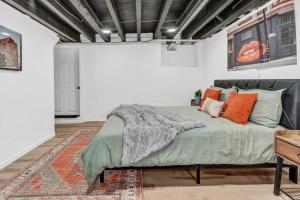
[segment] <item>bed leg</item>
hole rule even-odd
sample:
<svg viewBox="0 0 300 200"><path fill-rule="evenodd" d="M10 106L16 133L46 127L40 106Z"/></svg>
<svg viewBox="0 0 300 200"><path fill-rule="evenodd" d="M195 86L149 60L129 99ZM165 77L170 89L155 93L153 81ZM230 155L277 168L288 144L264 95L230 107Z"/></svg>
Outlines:
<svg viewBox="0 0 300 200"><path fill-rule="evenodd" d="M289 168L289 180L296 184L298 183L298 167L296 166L292 166L290 167Z"/></svg>
<svg viewBox="0 0 300 200"><path fill-rule="evenodd" d="M200 184L200 165L196 165L196 183L199 184Z"/></svg>
<svg viewBox="0 0 300 200"><path fill-rule="evenodd" d="M100 183L104 183L104 170L100 175Z"/></svg>

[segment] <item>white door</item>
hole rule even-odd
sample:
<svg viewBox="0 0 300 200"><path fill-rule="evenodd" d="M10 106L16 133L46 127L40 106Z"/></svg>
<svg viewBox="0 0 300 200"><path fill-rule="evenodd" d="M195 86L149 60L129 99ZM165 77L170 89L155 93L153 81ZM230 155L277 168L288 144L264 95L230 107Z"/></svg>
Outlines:
<svg viewBox="0 0 300 200"><path fill-rule="evenodd" d="M68 48L56 47L54 51L54 62L55 68L54 66L55 76L55 116L60 117L64 116L67 117L72 117L79 116L80 114L79 97L80 99L79 72L79 52L78 48Z"/></svg>

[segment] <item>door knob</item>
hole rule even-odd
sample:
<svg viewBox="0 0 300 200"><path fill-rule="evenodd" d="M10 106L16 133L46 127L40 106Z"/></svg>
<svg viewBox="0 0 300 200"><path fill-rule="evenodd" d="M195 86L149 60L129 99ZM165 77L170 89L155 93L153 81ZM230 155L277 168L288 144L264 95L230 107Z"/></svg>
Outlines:
<svg viewBox="0 0 300 200"><path fill-rule="evenodd" d="M77 89L80 90L80 86L77 86Z"/></svg>

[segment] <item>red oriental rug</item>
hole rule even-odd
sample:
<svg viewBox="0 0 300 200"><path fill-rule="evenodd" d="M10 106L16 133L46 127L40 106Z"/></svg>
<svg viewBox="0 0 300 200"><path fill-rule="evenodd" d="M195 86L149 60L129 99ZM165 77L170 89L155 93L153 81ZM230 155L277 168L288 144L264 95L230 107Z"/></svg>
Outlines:
<svg viewBox="0 0 300 200"><path fill-rule="evenodd" d="M90 129L84 128L76 132L56 146L39 160L14 179L0 190L0 199L19 200L83 200L142 200L142 176L140 170L110 170L105 172L105 183L100 184L99 177L96 181L93 190L90 194L87 194L88 186L83 174L83 168L81 160L80 153L91 141L97 132L97 129Z"/></svg>

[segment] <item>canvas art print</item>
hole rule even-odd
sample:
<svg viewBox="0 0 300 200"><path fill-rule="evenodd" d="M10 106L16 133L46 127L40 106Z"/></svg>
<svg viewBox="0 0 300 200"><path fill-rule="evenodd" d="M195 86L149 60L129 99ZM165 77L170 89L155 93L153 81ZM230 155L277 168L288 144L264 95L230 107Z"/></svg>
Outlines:
<svg viewBox="0 0 300 200"><path fill-rule="evenodd" d="M15 32L8 29L4 27L0 26L0 69L15 70L21 71L22 69L21 45L21 34Z"/></svg>
<svg viewBox="0 0 300 200"><path fill-rule="evenodd" d="M273 0L272 2L261 8L249 16L247 16L228 30L228 70L235 70L247 68L272 67L277 66L291 65L297 63L296 30L295 23L294 0Z"/></svg>

